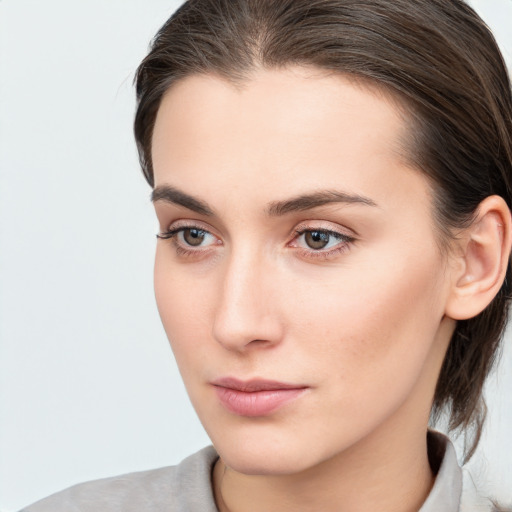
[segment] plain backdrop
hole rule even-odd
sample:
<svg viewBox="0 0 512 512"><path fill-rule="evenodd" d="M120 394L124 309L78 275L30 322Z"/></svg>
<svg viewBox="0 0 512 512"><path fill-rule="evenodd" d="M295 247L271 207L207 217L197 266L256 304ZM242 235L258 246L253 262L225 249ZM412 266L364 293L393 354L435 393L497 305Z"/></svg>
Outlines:
<svg viewBox="0 0 512 512"><path fill-rule="evenodd" d="M150 190L140 174L132 136L132 121L134 109L133 72L145 54L150 39L180 2L167 0L0 0L0 512L9 512L67 486L85 480L173 464L209 442L191 408L158 317L152 291L152 265L156 228L149 196ZM505 352L498 372L488 385L487 393L491 414L482 444L472 463L476 477L499 499L512 501L512 341L507 335ZM472 2L495 32L509 64L512 60L512 0L482 0Z"/></svg>

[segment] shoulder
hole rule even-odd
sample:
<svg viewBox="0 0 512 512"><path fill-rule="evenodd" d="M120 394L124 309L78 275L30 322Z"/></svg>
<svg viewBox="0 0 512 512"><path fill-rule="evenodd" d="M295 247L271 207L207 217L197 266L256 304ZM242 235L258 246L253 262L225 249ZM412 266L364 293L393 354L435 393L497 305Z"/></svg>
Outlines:
<svg viewBox="0 0 512 512"><path fill-rule="evenodd" d="M218 457L213 447L210 446L188 457L178 465L123 475L79 484L44 499L26 508L22 512L96 512L100 510L104 512L154 512L164 510L169 512L200 510L207 512L216 512L211 485L211 470Z"/></svg>

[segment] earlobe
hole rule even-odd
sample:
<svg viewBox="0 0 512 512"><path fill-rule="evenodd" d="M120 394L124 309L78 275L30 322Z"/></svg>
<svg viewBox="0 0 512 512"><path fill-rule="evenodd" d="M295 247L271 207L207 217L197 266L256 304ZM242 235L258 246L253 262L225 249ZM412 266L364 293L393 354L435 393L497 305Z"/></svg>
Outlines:
<svg viewBox="0 0 512 512"><path fill-rule="evenodd" d="M497 294L502 285L509 263L512 238L511 232L512 228L511 213L504 199L499 196L489 196L479 204L477 215L471 225L465 229L460 240L460 255L456 256L459 264L454 266L453 282L446 309L446 315L456 320L464 320L474 317L484 310Z"/></svg>

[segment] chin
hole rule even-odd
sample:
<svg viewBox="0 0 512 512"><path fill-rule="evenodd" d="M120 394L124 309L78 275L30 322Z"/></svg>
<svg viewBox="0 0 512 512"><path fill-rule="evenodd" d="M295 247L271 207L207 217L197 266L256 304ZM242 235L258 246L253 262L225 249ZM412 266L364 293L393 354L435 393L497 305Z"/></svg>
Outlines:
<svg viewBox="0 0 512 512"><path fill-rule="evenodd" d="M217 451L225 464L232 469L240 473L248 475L286 475L299 473L315 466L329 458L333 454L328 452L321 446L315 446L314 440L297 437L288 429L281 429L270 426L260 426L259 431L250 428L245 431L231 432L229 436L227 431L223 431L220 435L214 435L210 436Z"/></svg>
<svg viewBox="0 0 512 512"><path fill-rule="evenodd" d="M239 473L250 475L287 475L297 473L307 469L312 465L302 458L296 450L292 454L285 450L275 450L262 446L251 449L245 447L239 448L231 447L224 449L215 447L224 462L228 467Z"/></svg>

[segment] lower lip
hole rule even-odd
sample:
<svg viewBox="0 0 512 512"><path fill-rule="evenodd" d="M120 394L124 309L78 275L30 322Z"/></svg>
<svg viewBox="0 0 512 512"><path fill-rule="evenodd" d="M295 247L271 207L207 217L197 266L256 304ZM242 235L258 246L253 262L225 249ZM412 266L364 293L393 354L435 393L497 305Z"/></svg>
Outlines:
<svg viewBox="0 0 512 512"><path fill-rule="evenodd" d="M282 389L247 392L219 386L214 386L216 392L223 406L232 413L242 416L251 417L265 416L271 414L301 395L305 392L306 388Z"/></svg>

